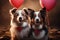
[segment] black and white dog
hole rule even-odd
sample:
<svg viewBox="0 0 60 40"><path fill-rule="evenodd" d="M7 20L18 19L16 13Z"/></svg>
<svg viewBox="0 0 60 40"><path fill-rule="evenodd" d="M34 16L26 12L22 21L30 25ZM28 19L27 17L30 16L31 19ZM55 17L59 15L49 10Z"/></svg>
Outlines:
<svg viewBox="0 0 60 40"><path fill-rule="evenodd" d="M40 10L40 11L32 13L32 29L30 30L33 30L32 33L33 38L39 40L48 40L48 32L47 27L45 21L46 23L45 19L46 15L46 8L45 7Z"/></svg>
<svg viewBox="0 0 60 40"><path fill-rule="evenodd" d="M21 10L19 10L15 8L14 8L10 10L11 20L11 24L10 22L11 28L10 27L11 36L11 40L16 40L14 39L19 40L21 39L19 38L23 38L28 36L30 28L31 28L30 25L30 21L31 23L30 18L29 16L31 15L29 15L31 11L31 10L28 9L27 11L26 8L24 8Z"/></svg>

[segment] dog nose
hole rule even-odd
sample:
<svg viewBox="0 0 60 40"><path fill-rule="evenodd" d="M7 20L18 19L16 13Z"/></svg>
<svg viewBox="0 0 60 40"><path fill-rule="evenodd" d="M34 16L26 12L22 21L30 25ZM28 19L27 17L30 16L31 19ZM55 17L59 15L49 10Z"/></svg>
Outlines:
<svg viewBox="0 0 60 40"><path fill-rule="evenodd" d="M39 19L36 19L36 21L39 21Z"/></svg>
<svg viewBox="0 0 60 40"><path fill-rule="evenodd" d="M36 19L36 23L39 23L39 19Z"/></svg>
<svg viewBox="0 0 60 40"><path fill-rule="evenodd" d="M21 18L20 16L19 21L22 21L22 17Z"/></svg>

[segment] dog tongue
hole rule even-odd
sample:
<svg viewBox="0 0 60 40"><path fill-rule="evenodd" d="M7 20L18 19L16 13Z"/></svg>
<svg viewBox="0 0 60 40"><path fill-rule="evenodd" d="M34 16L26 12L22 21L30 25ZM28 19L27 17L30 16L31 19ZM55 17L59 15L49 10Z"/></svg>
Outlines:
<svg viewBox="0 0 60 40"><path fill-rule="evenodd" d="M36 36L38 36L40 32L40 30L35 29L34 33L35 33Z"/></svg>
<svg viewBox="0 0 60 40"><path fill-rule="evenodd" d="M20 27L15 28L19 31L20 31L24 28Z"/></svg>

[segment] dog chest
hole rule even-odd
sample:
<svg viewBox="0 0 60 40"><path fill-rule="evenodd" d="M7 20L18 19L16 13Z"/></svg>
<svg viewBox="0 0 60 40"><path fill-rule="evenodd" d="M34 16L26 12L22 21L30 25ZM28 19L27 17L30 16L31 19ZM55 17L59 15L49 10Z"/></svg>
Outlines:
<svg viewBox="0 0 60 40"><path fill-rule="evenodd" d="M20 28L22 27L19 28L18 26L17 30L17 34L16 35L21 38L27 37L30 29L29 27L25 28Z"/></svg>
<svg viewBox="0 0 60 40"><path fill-rule="evenodd" d="M45 35L45 31L43 29L38 35L38 32L34 32L32 33L34 38L36 39L40 39L44 37ZM36 36L36 34L37 34L37 35Z"/></svg>

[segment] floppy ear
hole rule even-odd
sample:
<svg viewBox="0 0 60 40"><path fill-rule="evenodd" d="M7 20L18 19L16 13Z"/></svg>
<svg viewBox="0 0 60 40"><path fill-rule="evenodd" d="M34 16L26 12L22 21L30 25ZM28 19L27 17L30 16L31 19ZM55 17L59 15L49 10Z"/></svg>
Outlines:
<svg viewBox="0 0 60 40"><path fill-rule="evenodd" d="M34 10L29 8L28 7L28 11L32 20L33 17L34 15Z"/></svg>
<svg viewBox="0 0 60 40"><path fill-rule="evenodd" d="M35 11L29 8L23 8L24 11L27 15L34 12Z"/></svg>
<svg viewBox="0 0 60 40"><path fill-rule="evenodd" d="M45 19L46 13L46 8L45 7L40 10L41 16L44 20Z"/></svg>
<svg viewBox="0 0 60 40"><path fill-rule="evenodd" d="M34 11L35 10L33 10L29 8L23 8L24 11L26 15L30 16L32 20L33 17Z"/></svg>
<svg viewBox="0 0 60 40"><path fill-rule="evenodd" d="M22 11L24 14L28 15L28 13L27 8L23 8Z"/></svg>
<svg viewBox="0 0 60 40"><path fill-rule="evenodd" d="M29 10L31 14L32 13L35 11L32 9L28 8L28 12Z"/></svg>
<svg viewBox="0 0 60 40"><path fill-rule="evenodd" d="M24 9L24 11L26 14L27 16L28 14L28 13L27 9Z"/></svg>
<svg viewBox="0 0 60 40"><path fill-rule="evenodd" d="M9 13L10 11L10 14L14 14L15 13L17 9L15 8L11 9L10 9Z"/></svg>

